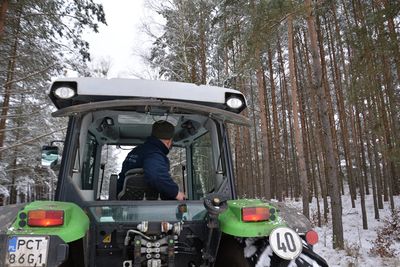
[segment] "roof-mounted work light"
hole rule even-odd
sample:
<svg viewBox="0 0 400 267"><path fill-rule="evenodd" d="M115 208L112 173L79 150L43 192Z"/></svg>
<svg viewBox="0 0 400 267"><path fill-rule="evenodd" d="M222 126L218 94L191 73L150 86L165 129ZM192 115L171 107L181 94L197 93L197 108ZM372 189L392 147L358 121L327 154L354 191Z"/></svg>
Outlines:
<svg viewBox="0 0 400 267"><path fill-rule="evenodd" d="M238 98L240 97L234 96L232 96L227 99L226 103L228 107L234 109L238 109L242 107L244 103L243 103L242 99Z"/></svg>
<svg viewBox="0 0 400 267"><path fill-rule="evenodd" d="M244 96L242 94L227 92L225 95L225 104L227 109L232 112L239 113L246 107L246 104Z"/></svg>
<svg viewBox="0 0 400 267"><path fill-rule="evenodd" d="M49 96L57 108L59 109L67 107L73 105L75 99L77 98L78 94L78 85L76 81L56 81L51 85L50 89Z"/></svg>
<svg viewBox="0 0 400 267"><path fill-rule="evenodd" d="M68 99L72 98L75 94L75 90L69 87L65 87L66 86L62 87L58 87L58 88L54 90L54 95L58 97L59 98L64 99Z"/></svg>

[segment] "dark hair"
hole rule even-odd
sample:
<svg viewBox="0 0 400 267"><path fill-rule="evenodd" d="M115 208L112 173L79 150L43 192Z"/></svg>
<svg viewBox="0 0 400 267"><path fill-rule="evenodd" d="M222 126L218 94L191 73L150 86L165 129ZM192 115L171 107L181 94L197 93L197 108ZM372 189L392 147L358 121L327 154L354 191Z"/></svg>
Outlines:
<svg viewBox="0 0 400 267"><path fill-rule="evenodd" d="M158 121L154 123L152 127L152 133L151 135L159 139L172 139L174 135L175 130L173 125L167 121Z"/></svg>

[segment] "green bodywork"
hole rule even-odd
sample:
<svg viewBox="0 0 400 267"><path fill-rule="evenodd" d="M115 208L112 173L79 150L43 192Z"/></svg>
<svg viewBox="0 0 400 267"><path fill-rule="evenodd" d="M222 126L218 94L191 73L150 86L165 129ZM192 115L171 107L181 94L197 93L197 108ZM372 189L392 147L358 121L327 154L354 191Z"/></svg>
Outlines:
<svg viewBox="0 0 400 267"><path fill-rule="evenodd" d="M220 228L222 232L233 236L240 237L253 237L268 236L272 230L278 227L283 226L287 226L286 222L279 216L279 210L274 206L261 200L257 199L239 199L237 200L228 200L228 209L224 212L220 214L218 219L220 224ZM270 218L268 221L258 222L243 222L242 220L241 209L245 207L269 207L270 211Z"/></svg>
<svg viewBox="0 0 400 267"><path fill-rule="evenodd" d="M61 238L64 242L68 243L79 239L85 236L89 228L89 218L81 208L74 203L50 201L36 201L27 205L21 210L19 211L16 219L7 232L8 235L55 235ZM27 213L32 210L64 210L64 223L62 226L52 227L29 227L26 222Z"/></svg>

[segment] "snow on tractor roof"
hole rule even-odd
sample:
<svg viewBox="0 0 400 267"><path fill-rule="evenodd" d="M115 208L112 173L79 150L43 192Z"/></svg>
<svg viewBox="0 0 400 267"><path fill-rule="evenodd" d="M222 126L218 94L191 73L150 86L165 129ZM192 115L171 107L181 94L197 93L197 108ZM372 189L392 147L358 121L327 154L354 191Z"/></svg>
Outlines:
<svg viewBox="0 0 400 267"><path fill-rule="evenodd" d="M246 106L246 101L242 93L237 90L213 86L167 81L114 78L110 79L98 78L61 78L54 81L50 88L50 97L57 108L62 108L74 105L100 101L134 98L175 100L196 103L215 107L231 111L237 113L241 112Z"/></svg>

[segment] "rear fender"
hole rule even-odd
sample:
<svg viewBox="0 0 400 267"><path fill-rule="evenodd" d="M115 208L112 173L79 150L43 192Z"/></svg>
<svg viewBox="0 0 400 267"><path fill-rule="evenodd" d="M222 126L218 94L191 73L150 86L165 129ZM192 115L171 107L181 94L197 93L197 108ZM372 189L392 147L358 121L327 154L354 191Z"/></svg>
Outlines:
<svg viewBox="0 0 400 267"><path fill-rule="evenodd" d="M282 203L275 202L273 203L263 201L259 199L240 199L227 201L228 205L227 210L219 215L220 228L223 233L238 237L254 237L269 236L272 230L278 227L286 226L294 230L301 235L312 229L312 226L309 220L301 213L294 209L288 207ZM268 221L258 222L243 222L242 219L241 210L245 207L268 207L270 210L270 218Z"/></svg>
<svg viewBox="0 0 400 267"><path fill-rule="evenodd" d="M290 208L283 203L281 202L276 202L274 203L269 203L272 205L277 208L279 215L286 224L287 226L288 227L294 230L298 233L300 234L304 234L308 231L312 229L312 227L311 223L307 218L307 217L297 210L292 208Z"/></svg>
<svg viewBox="0 0 400 267"><path fill-rule="evenodd" d="M268 236L272 230L278 227L287 226L286 222L281 218L278 212L277 208L270 204L258 199L239 199L237 200L227 200L228 206L227 210L219 215L218 219L220 224L220 228L222 232L236 237L257 237ZM243 222L242 219L241 210L245 207L269 207L271 216L269 220L261 222Z"/></svg>
<svg viewBox="0 0 400 267"><path fill-rule="evenodd" d="M74 203L51 201L37 201L26 205L20 209L14 218L14 221L7 231L7 235L48 235L57 236L66 243L68 243L83 238L86 234L89 228L89 218L81 208ZM50 227L31 227L27 225L27 213L32 210L64 210L64 223L62 226Z"/></svg>
<svg viewBox="0 0 400 267"><path fill-rule="evenodd" d="M282 203L272 202L271 203L260 200L241 199L239 200L229 200L227 210L220 214L218 218L221 230L227 238L222 238L221 245L221 250L220 257L224 250L224 246L231 246L226 250L231 251L233 241L239 242L244 249L244 255L252 264L248 265L243 259L239 266L254 266L260 259L260 255L265 253L269 255L271 262L271 266L288 266L294 262L297 266L306 267L317 266L324 267L328 266L325 260L315 253L309 245L303 239L303 252L295 259L291 261L281 259L274 253L269 245L269 236L274 229L280 227L288 227L297 232L300 236L304 238L304 234L312 228L310 221L302 214L296 210L288 207ZM245 207L268 207L270 210L270 216L269 220L261 222L243 222L241 210ZM223 242L227 240L232 242Z"/></svg>

